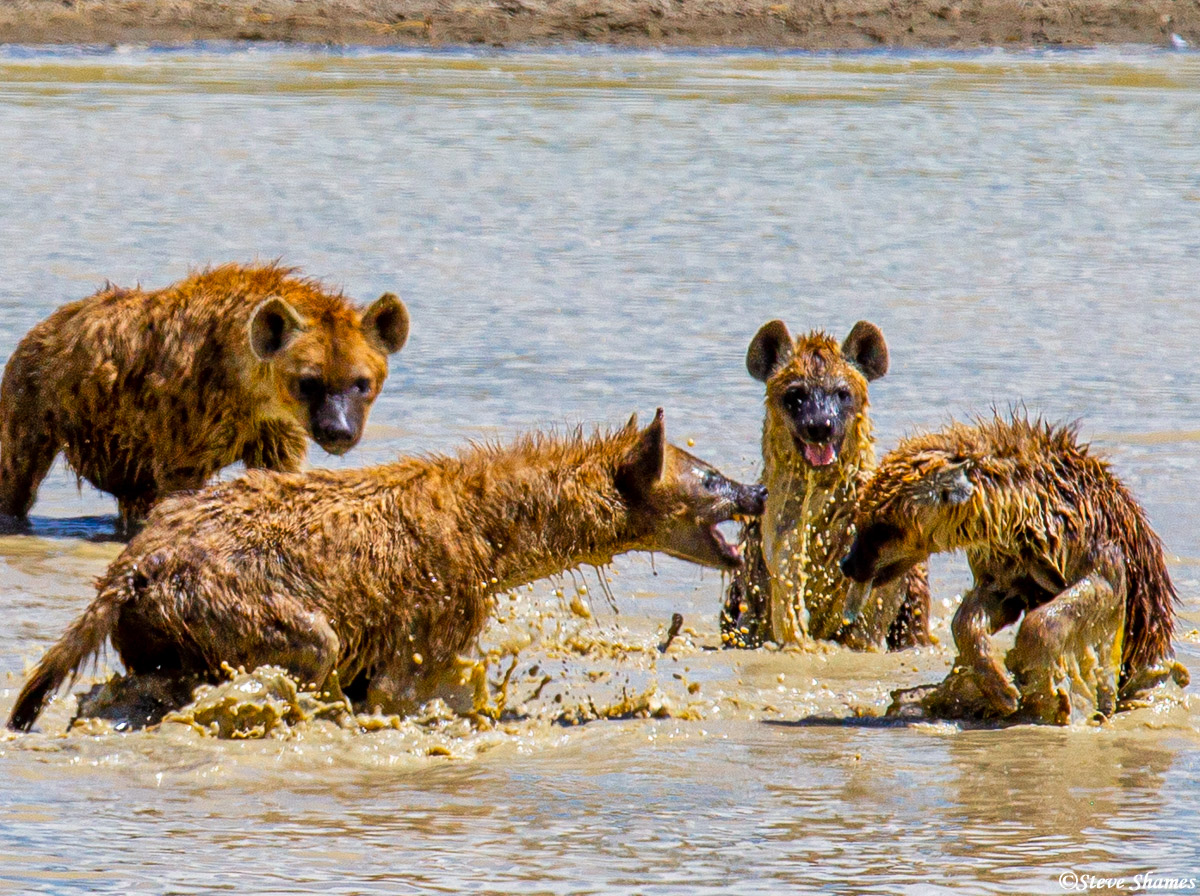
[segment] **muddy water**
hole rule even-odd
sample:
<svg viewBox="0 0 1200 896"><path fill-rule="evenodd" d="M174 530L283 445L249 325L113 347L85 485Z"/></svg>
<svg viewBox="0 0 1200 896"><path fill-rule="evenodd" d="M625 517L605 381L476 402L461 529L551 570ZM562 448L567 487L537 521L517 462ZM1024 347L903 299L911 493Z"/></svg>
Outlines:
<svg viewBox="0 0 1200 896"><path fill-rule="evenodd" d="M1184 603L1178 654L1200 680L1200 415L1195 358L1200 312L1200 57L1184 54L860 56L412 53L353 54L217 48L207 51L0 54L0 357L48 310L105 282L163 284L208 261L281 257L366 298L394 289L409 302L415 325L360 449L342 462L314 453L314 464L363 463L547 425L612 422L665 405L669 432L733 475L755 476L761 394L742 368L745 345L767 318L844 333L861 317L878 323L891 341L893 372L872 389L881 441L994 405L1077 419L1141 497L1164 540ZM56 700L33 735L0 737L0 892L210 893L515 892L1061 892L1060 875L1200 877L1200 699L1188 692L1099 728L979 730L879 722L890 690L940 679L950 663L946 619L968 576L958 559L933 566L939 646L900 655L716 650L720 577L664 558L637 557L505 597L480 649L489 653L491 715L468 723L441 709L366 733L318 718L262 740L219 740L181 722L127 735L93 725L64 734L75 699ZM33 536L0 539L0 713L7 715L24 670L91 597L91 581L113 556L114 504L57 467L41 490ZM664 654L657 649L674 612L685 628ZM76 691L113 671L104 663Z"/></svg>

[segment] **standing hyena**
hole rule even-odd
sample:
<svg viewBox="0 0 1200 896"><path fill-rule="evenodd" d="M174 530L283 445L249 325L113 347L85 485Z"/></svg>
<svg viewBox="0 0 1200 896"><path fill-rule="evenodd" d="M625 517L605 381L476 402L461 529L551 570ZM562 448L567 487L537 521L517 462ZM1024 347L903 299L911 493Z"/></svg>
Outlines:
<svg viewBox="0 0 1200 896"><path fill-rule="evenodd" d="M403 347L409 328L406 306L389 292L360 313L344 297L277 265L247 267L232 264L202 272L157 292L111 287L59 309L25 336L8 361L0 388L0 526L12 530L22 527L40 484L60 449L78 476L117 497L121 529L131 532L156 500L173 491L197 488L222 467L241 460L250 468L297 470L304 459L308 435L330 453L341 454L357 443L370 407L387 375L387 356Z"/></svg>
<svg viewBox="0 0 1200 896"><path fill-rule="evenodd" d="M334 674L349 693L364 692L368 706L399 712L419 703L484 627L493 594L585 564L601 566L627 550L657 551L727 571L741 564L740 552L716 528L730 519L762 513L763 486L734 483L704 462L667 443L661 408L652 424L639 430L635 418L617 432L585 437L528 436L507 447L475 446L456 457L410 458L372 468L286 474L252 473L163 503L99 582L97 598L38 664L11 710L10 728L29 729L49 695L110 637L130 675L200 680L220 677L222 665L281 665L303 683L325 687Z"/></svg>
<svg viewBox="0 0 1200 896"><path fill-rule="evenodd" d="M876 599L851 626L843 624L842 607L849 585L838 566L854 535L853 520L858 493L875 462L868 408L868 383L886 374L890 357L881 330L867 321L857 323L841 346L824 332L814 331L793 340L784 322L776 320L762 326L750 344L746 361L751 376L766 384L766 413L762 439L763 477L769 496L761 522L747 526L744 549L746 563L730 584L721 618L722 639L733 646L755 646L767 640L788 644L806 636L833 640L860 649L885 643L893 649L928 642L928 588L923 566L902 582L875 594Z"/></svg>
<svg viewBox="0 0 1200 896"><path fill-rule="evenodd" d="M1075 429L1019 418L994 418L973 426L954 424L941 432L908 438L885 457L860 499L857 536L842 568L858 583L845 609L853 617L857 601L938 551L965 550L975 581L951 622L958 653L955 670L933 697L937 714L1011 717L1017 714L1047 721L1067 721L1075 704L1108 715L1124 700L1170 676L1185 683L1186 672L1172 662L1171 638L1178 600L1165 565L1162 545L1138 503L1106 464L1076 439ZM1025 614L1005 665L992 649L990 637Z"/></svg>

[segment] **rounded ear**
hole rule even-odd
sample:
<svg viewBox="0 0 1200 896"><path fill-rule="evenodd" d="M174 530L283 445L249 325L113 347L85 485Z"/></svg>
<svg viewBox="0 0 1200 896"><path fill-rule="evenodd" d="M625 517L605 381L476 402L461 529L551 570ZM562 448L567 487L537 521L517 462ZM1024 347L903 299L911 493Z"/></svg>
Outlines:
<svg viewBox="0 0 1200 896"><path fill-rule="evenodd" d="M382 346L388 355L400 350L406 342L409 334L410 321L406 305L393 293L383 293L364 313L362 323L364 332Z"/></svg>
<svg viewBox="0 0 1200 896"><path fill-rule="evenodd" d="M616 482L619 490L629 498L646 494L663 476L666 457L666 442L663 410L659 407L653 422L640 433L637 441L624 458L618 468Z"/></svg>
<svg viewBox="0 0 1200 896"><path fill-rule="evenodd" d="M862 371L868 381L872 381L886 375L889 364L889 353L881 330L875 325L867 321L859 321L854 326L841 347L842 354Z"/></svg>
<svg viewBox="0 0 1200 896"><path fill-rule="evenodd" d="M766 382L774 371L791 359L794 349L793 340L785 323L780 320L772 320L761 327L752 340L748 349L746 359L746 367L752 377L762 382Z"/></svg>
<svg viewBox="0 0 1200 896"><path fill-rule="evenodd" d="M306 328L306 322L286 300L274 295L260 303L251 314L248 326L249 339L252 352L261 361L269 361L290 344L297 334Z"/></svg>

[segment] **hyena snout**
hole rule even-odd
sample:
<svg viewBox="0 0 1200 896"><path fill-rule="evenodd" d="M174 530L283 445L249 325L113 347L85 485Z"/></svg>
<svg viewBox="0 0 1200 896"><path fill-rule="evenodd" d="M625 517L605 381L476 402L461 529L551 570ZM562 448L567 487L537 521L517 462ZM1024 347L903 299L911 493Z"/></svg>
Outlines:
<svg viewBox="0 0 1200 896"><path fill-rule="evenodd" d="M342 393L325 395L310 405L310 427L313 438L324 450L333 455L342 455L359 442L365 422L368 406L358 388L352 387Z"/></svg>
<svg viewBox="0 0 1200 896"><path fill-rule="evenodd" d="M701 486L698 490L698 501L710 504L708 512L704 515L717 522L760 516L764 511L768 494L766 486L759 484L745 484L727 478L715 470L709 469L700 477Z"/></svg>
<svg viewBox="0 0 1200 896"><path fill-rule="evenodd" d="M737 484L737 494L735 500L738 507L739 515L760 516L764 511L768 494L767 489L764 485L758 484L747 485Z"/></svg>
<svg viewBox="0 0 1200 896"><path fill-rule="evenodd" d="M804 387L797 387L787 391L783 397L783 408L786 420L799 449L807 461L814 466L825 466L835 461L845 438L848 420L855 414L852 395L848 389L840 388L831 389Z"/></svg>
<svg viewBox="0 0 1200 896"><path fill-rule="evenodd" d="M687 496L679 512L671 521L664 521L654 538L654 548L685 560L724 570L737 569L743 561L738 545L728 539L719 527L731 521L746 522L761 515L765 507L767 491L763 485L741 483L728 479L713 469L699 465L681 478L679 483Z"/></svg>

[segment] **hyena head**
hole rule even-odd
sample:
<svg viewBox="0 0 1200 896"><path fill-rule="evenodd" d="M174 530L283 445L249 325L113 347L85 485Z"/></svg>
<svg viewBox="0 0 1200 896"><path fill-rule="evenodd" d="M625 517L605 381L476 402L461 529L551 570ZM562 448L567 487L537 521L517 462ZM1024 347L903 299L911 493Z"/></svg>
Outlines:
<svg viewBox="0 0 1200 896"><path fill-rule="evenodd" d="M940 435L911 438L886 455L858 498L855 539L841 566L844 574L855 582L881 584L894 580L933 553L964 547L969 543L968 532L977 528L972 522L980 510L981 491L976 482L977 466L951 444L940 444Z"/></svg>
<svg viewBox="0 0 1200 896"><path fill-rule="evenodd" d="M643 430L638 431L636 414L626 429L636 433L636 440L619 461L615 483L626 506L633 529L641 536L637 548L649 551L661 551L675 557L718 569L735 569L743 562L739 549L717 529L720 524L734 519L743 520L763 513L767 491L762 485L748 485L729 480L711 465L666 442L663 412L660 407L653 422Z"/></svg>
<svg viewBox="0 0 1200 896"><path fill-rule="evenodd" d="M405 305L394 295L386 292L361 314L347 304L336 308L327 306L310 316L279 295L266 299L253 311L249 323L249 342L255 357L273 367L279 405L287 409L325 451L339 456L359 442L370 407L387 376L387 356L399 350L407 340L410 322Z"/></svg>
<svg viewBox="0 0 1200 896"><path fill-rule="evenodd" d="M789 434L796 452L812 468L828 467L838 460L849 432L868 407L868 382L883 376L887 372L889 360L887 347L880 329L867 321L858 322L841 345L823 332L814 331L794 341L783 321L773 320L762 326L751 342L746 357L747 369L754 378L766 383L767 428L781 427Z"/></svg>

